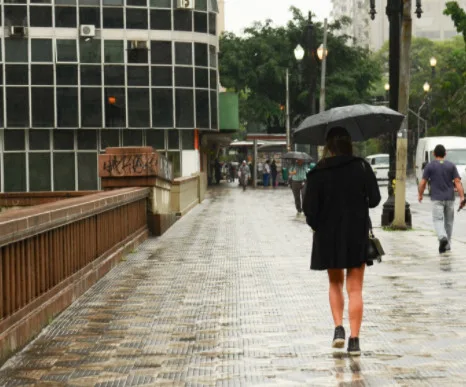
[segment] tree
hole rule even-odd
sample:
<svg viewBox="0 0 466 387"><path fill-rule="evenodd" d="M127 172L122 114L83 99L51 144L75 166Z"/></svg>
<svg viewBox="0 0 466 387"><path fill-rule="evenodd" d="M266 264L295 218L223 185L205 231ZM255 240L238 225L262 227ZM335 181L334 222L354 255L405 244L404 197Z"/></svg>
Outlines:
<svg viewBox="0 0 466 387"><path fill-rule="evenodd" d="M450 16L457 30L457 32L462 34L464 42L466 43L466 13L459 5L456 1L451 1L446 3L446 8L443 13L448 16Z"/></svg>
<svg viewBox="0 0 466 387"><path fill-rule="evenodd" d="M303 32L308 22L299 9L291 7L292 17L285 27L274 27L271 20L254 24L245 30L245 36L238 36L232 33L226 33L221 36L219 60L220 78L222 86L240 93L240 118L243 125L255 131L263 130L284 132L285 120L285 74L288 67L290 75L290 113L292 120L292 126L296 126L309 112L309 76L311 69L305 57L301 66L295 60L293 52L298 43L306 47ZM328 43L327 74L326 85L327 89L326 102L327 108L369 101L371 87L381 76L380 66L373 60L369 51L365 49L347 45L350 37L339 34L342 24L351 22L347 17L329 24ZM321 23L315 23L316 42L323 40L323 27ZM320 68L314 70L320 75Z"/></svg>

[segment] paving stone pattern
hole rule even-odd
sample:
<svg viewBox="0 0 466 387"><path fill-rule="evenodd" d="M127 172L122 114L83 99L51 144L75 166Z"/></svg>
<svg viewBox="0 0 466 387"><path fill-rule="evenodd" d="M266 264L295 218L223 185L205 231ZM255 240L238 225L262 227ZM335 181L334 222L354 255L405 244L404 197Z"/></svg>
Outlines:
<svg viewBox="0 0 466 387"><path fill-rule="evenodd" d="M333 354L330 345L333 333L333 325L328 304L326 272L309 272L309 264L312 234L302 218L296 216L290 189L243 191L235 185L211 190L211 196L178 222L162 237L149 240L52 322L37 339L3 366L0 371L1 386L263 386L464 386L466 369L466 268L462 245L456 244L456 250L440 258L435 238L430 230L403 232L376 231L388 253L382 264L368 268L365 283L365 316L361 336L362 355L359 360Z"/></svg>

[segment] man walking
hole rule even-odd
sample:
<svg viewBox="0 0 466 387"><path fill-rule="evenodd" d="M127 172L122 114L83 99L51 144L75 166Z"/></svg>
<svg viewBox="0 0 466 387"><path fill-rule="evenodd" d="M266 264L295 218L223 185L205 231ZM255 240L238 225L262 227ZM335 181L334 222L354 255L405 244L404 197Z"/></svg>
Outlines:
<svg viewBox="0 0 466 387"><path fill-rule="evenodd" d="M243 188L243 191L245 191L248 183L250 172L249 166L247 165L245 159L242 163L242 164L239 169L239 178L240 184Z"/></svg>
<svg viewBox="0 0 466 387"><path fill-rule="evenodd" d="M424 169L423 177L419 185L419 202L422 202L424 191L428 182L430 182L430 190L433 209L433 219L434 227L438 237L439 243L439 252L443 253L451 249L451 241L455 210L454 206L455 196L454 188L455 186L459 194L461 204L464 200L464 190L455 164L445 160L446 152L444 145L437 145L434 150L434 154L435 160L431 161Z"/></svg>
<svg viewBox="0 0 466 387"><path fill-rule="evenodd" d="M264 188L267 188L269 185L270 174L271 170L270 165L270 160L267 160L263 167L263 184Z"/></svg>
<svg viewBox="0 0 466 387"><path fill-rule="evenodd" d="M296 207L298 215L302 213L303 210L302 207L306 177L307 170L304 165L303 160L297 160L297 165L293 166L290 170L291 182L292 186L291 186L294 197Z"/></svg>

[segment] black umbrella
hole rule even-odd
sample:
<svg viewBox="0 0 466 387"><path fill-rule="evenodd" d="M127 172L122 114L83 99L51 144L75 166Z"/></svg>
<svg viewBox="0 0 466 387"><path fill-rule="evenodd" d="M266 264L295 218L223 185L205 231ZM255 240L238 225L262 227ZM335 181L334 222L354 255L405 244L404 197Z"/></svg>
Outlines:
<svg viewBox="0 0 466 387"><path fill-rule="evenodd" d="M317 145L325 145L327 133L332 127L339 126L346 128L355 142L362 141L388 133L392 133L398 131L404 118L402 114L384 106L375 106L363 104L333 108L318 114L307 117L294 132L294 142Z"/></svg>
<svg viewBox="0 0 466 387"><path fill-rule="evenodd" d="M305 162L310 161L314 160L313 159L311 156L306 153L302 152L290 151L292 152L288 152L280 157L283 159L302 160Z"/></svg>

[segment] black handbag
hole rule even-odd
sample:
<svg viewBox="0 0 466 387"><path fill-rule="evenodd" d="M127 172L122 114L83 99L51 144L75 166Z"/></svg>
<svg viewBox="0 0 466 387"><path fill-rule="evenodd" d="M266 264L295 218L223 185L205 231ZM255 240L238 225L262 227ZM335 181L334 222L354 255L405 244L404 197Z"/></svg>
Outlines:
<svg viewBox="0 0 466 387"><path fill-rule="evenodd" d="M367 247L367 265L369 266L373 265L374 261L381 263L382 261L382 257L385 253L381 244L380 239L376 238L373 232L372 223L369 216L369 233Z"/></svg>

